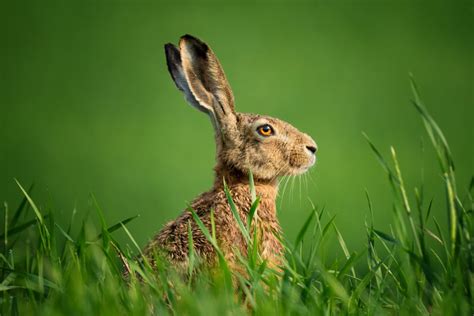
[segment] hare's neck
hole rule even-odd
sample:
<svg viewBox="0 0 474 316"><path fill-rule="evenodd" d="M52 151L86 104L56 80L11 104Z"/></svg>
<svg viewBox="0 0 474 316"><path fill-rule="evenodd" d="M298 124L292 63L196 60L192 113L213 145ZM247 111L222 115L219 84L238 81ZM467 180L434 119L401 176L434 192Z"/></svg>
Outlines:
<svg viewBox="0 0 474 316"><path fill-rule="evenodd" d="M231 186L243 184L248 185L249 183L249 175L235 168L227 166L223 166L218 163L214 169L215 171L214 188L223 187L224 179L228 187L233 187ZM278 185L278 179L270 180L265 180L254 178L254 183L256 187L263 186L268 187L272 187L277 191ZM276 197L276 191L275 195Z"/></svg>
<svg viewBox="0 0 474 316"><path fill-rule="evenodd" d="M221 191L224 186L224 180L231 191L239 191L239 194L250 196L249 179L248 175L234 168L223 168L215 167L216 176L214 182L214 190ZM256 195L260 197L260 204L274 211L275 209L276 199L278 192L278 180L269 181L265 180L254 179Z"/></svg>

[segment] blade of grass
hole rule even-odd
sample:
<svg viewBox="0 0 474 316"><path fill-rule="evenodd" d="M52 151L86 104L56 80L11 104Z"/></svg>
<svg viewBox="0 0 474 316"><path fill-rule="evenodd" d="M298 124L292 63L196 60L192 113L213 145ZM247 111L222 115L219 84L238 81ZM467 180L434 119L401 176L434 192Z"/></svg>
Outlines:
<svg viewBox="0 0 474 316"><path fill-rule="evenodd" d="M191 213L194 220L203 234L206 238L211 244L216 252L218 257L219 264L223 271L226 287L227 290L230 290L232 282L231 277L231 273L227 263L223 254L217 243L217 240L212 237L209 231L193 208L189 206L187 210Z"/></svg>
<svg viewBox="0 0 474 316"><path fill-rule="evenodd" d="M4 203L4 208L5 212L4 219L4 232L3 236L0 237L4 239L4 245L6 249L8 246L8 205L5 201Z"/></svg>
<svg viewBox="0 0 474 316"><path fill-rule="evenodd" d="M335 223L333 223L334 231L335 229L336 235L340 246L348 262L351 257L351 255L345 242L342 236ZM354 267L351 267L352 276L355 278L357 278L357 276Z"/></svg>
<svg viewBox="0 0 474 316"><path fill-rule="evenodd" d="M241 232L244 237L247 244L250 244L250 236L248 231L243 223L238 211L237 207L234 202L229 189L224 178L224 191L227 198L228 204L229 202L230 209L236 221Z"/></svg>
<svg viewBox="0 0 474 316"><path fill-rule="evenodd" d="M32 199L28 193L21 185L16 178L15 181L30 205L34 211L35 214L38 222L38 229L40 233L40 237L42 246L43 246L45 250L50 248L50 234L48 230L43 217L39 209Z"/></svg>
<svg viewBox="0 0 474 316"><path fill-rule="evenodd" d="M8 225L12 228L15 227L22 214L26 211L29 204L27 203L28 201L26 196L24 196L21 201L19 205L14 213L12 217L11 223ZM34 186L34 184L31 184L27 191L30 196Z"/></svg>
<svg viewBox="0 0 474 316"><path fill-rule="evenodd" d="M295 248L297 248L300 244L302 242L307 230L313 219L316 214L316 210L312 210L310 214L307 218L299 232L298 231L297 237L295 241Z"/></svg>
<svg viewBox="0 0 474 316"><path fill-rule="evenodd" d="M121 228L123 226L121 225L126 225L133 220L139 217L140 216L138 213L137 215L127 218L113 225L106 229L106 230L109 234ZM96 241L100 240L103 236L104 233L103 232L98 234L94 241Z"/></svg>
<svg viewBox="0 0 474 316"><path fill-rule="evenodd" d="M250 230L250 229L252 222L255 219L253 218L257 219L257 212L258 206L260 202L260 197L257 197L254 201L250 208L248 217L247 222L247 227L249 232Z"/></svg>
<svg viewBox="0 0 474 316"><path fill-rule="evenodd" d="M386 172L389 177L390 182L393 184L398 184L398 179L390 168L388 164L383 157L376 147L370 139L367 134L363 132L364 133L362 133L376 157L380 164Z"/></svg>
<svg viewBox="0 0 474 316"><path fill-rule="evenodd" d="M55 225L59 230L64 237L69 241L74 244L76 243L73 239L67 232L63 230L61 226L57 223L55 223Z"/></svg>
<svg viewBox="0 0 474 316"><path fill-rule="evenodd" d="M27 191L23 188L16 178L15 181L25 197L32 208L33 209L36 216L36 217L41 225L44 226L44 222L43 217L40 212L39 209L31 198Z"/></svg>
<svg viewBox="0 0 474 316"><path fill-rule="evenodd" d="M374 229L374 233L381 238L391 243L398 245L400 245L400 243L396 238L389 235L381 231Z"/></svg>
<svg viewBox="0 0 474 316"><path fill-rule="evenodd" d="M188 229L188 261L189 261L188 265L188 269L189 281L188 286L192 285L191 284L192 279L194 270L195 259L194 244L193 235L191 227L191 223L188 221L187 225Z"/></svg>

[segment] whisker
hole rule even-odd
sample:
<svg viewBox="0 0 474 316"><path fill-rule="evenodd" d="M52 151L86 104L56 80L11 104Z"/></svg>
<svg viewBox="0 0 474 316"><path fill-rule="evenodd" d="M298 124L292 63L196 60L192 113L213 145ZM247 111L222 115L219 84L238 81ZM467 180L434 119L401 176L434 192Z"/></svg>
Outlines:
<svg viewBox="0 0 474 316"><path fill-rule="evenodd" d="M309 179L316 187L317 185L317 184L313 178L312 171L313 170L310 170L309 175Z"/></svg>
<svg viewBox="0 0 474 316"><path fill-rule="evenodd" d="M293 202L294 195L294 191L295 177L293 174L291 177L290 192L291 202Z"/></svg>
<svg viewBox="0 0 474 316"><path fill-rule="evenodd" d="M300 176L298 176L299 192L299 200L301 205L302 195L302 185L301 180L302 182L302 177Z"/></svg>
<svg viewBox="0 0 474 316"><path fill-rule="evenodd" d="M306 172L304 175L304 181L306 193L306 196L309 196L309 191L308 182L309 172Z"/></svg>
<svg viewBox="0 0 474 316"><path fill-rule="evenodd" d="M283 187L280 203L280 208L283 204L283 200L285 193L287 187L290 180L290 176L286 176L284 182L285 180L285 183Z"/></svg>

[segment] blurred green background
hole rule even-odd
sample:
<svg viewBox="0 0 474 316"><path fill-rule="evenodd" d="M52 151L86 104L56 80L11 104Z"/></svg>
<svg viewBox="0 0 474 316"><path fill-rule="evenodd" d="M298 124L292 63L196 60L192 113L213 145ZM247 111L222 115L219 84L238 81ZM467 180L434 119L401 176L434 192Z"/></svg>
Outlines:
<svg viewBox="0 0 474 316"><path fill-rule="evenodd" d="M325 1L229 2L189 2L88 1L22 2L0 3L0 201L7 201L12 210L20 200L21 194L13 179L17 178L25 187L35 182L33 197L43 209L57 209L65 222L75 208L83 215L92 209L89 194L95 194L110 224L135 214L142 215L128 227L142 246L165 222L176 217L189 201L212 185L214 159L213 131L207 117L187 105L166 70L163 44L177 41L182 34L190 33L208 42L219 57L235 93L237 110L271 115L287 121L313 136L320 147L318 165L310 172L311 180L296 179L279 200L279 215L286 236L293 239L310 210L309 198L332 214L351 248L361 248L365 242L364 223L368 213L364 190L373 198L377 227L387 230L392 217L392 197L386 177L361 134L364 130L385 155L389 156L389 145L396 147L408 187L425 183L426 199L434 198L434 213L444 207L442 179L419 116L410 102L409 72L414 74L425 102L450 141L457 168L459 188L464 193L473 172L473 7L471 1L422 2L418 1L342 2ZM445 214L439 213L439 221L446 222Z"/></svg>

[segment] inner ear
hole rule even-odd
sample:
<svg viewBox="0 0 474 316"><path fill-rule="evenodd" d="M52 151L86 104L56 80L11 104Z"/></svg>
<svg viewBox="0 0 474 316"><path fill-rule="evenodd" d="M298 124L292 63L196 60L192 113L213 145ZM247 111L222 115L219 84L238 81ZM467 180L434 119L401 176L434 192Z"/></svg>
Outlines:
<svg viewBox="0 0 474 316"><path fill-rule="evenodd" d="M180 52L177 47L170 43L165 45L165 51L168 69L176 85L184 94L187 102L191 105L199 110L208 114L212 115L213 110L210 106L205 103L198 101L192 92L187 81L183 70L181 56Z"/></svg>
<svg viewBox="0 0 474 316"><path fill-rule="evenodd" d="M216 56L208 45L193 36L188 35L184 35L180 40L179 44L182 60L183 69L191 90L195 93L197 98L209 103L217 113L218 110L226 114L235 113L234 108L234 97L223 70ZM215 100L209 97L213 96Z"/></svg>
<svg viewBox="0 0 474 316"><path fill-rule="evenodd" d="M191 92L199 104L212 108L215 121L213 122L216 129L216 133L222 142L228 146L235 147L241 143L239 132L237 129L236 116L234 109L234 97L221 66L217 58L209 46L195 37L188 35L184 35L180 40L179 45L179 49L181 56L181 64L185 78Z"/></svg>

